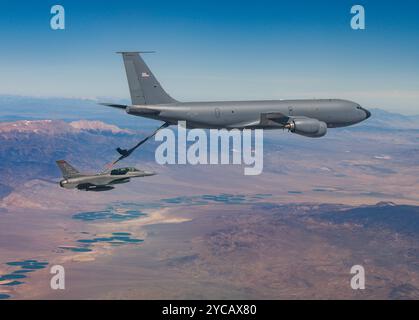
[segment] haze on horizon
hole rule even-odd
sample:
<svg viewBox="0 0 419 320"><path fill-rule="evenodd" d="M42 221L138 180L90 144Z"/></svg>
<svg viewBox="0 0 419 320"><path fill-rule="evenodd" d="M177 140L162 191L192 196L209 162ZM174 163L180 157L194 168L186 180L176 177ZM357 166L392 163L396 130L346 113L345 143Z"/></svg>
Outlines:
<svg viewBox="0 0 419 320"><path fill-rule="evenodd" d="M419 65L418 61L419 43L419 2L411 0L396 3L388 1L363 1L366 12L366 31L355 31L350 28L350 8L354 3L350 1L262 1L254 2L232 1L221 3L211 1L153 2L139 1L135 3L126 0L104 5L101 1L60 1L66 11L66 30L52 31L49 25L51 3L25 1L17 3L7 2L0 5L0 34L3 49L0 53L0 94L64 97L109 97L128 99L129 93L121 58L113 52L124 50L157 50L156 54L144 57L166 90L175 98L184 101L313 98L340 98L353 100L368 108L377 108L405 114L419 114Z"/></svg>

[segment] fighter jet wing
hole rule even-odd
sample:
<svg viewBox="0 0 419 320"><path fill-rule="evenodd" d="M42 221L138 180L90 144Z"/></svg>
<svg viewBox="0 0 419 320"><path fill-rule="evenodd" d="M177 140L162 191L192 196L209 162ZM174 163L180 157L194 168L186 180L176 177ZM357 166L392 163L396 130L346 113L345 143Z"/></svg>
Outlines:
<svg viewBox="0 0 419 320"><path fill-rule="evenodd" d="M117 184L130 182L130 178L128 177L124 178L115 179L108 183L111 184Z"/></svg>

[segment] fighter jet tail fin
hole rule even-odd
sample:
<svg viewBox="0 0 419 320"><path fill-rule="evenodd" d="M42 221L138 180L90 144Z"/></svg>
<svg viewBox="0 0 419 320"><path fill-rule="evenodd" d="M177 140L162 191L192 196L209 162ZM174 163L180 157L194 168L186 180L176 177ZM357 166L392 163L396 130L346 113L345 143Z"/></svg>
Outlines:
<svg viewBox="0 0 419 320"><path fill-rule="evenodd" d="M81 176L81 173L68 163L64 160L58 160L56 162L62 173L62 174L65 179Z"/></svg>
<svg viewBox="0 0 419 320"><path fill-rule="evenodd" d="M117 52L122 54L129 86L132 103L134 105L149 105L168 104L178 102L167 94L146 64L140 55L140 52Z"/></svg>

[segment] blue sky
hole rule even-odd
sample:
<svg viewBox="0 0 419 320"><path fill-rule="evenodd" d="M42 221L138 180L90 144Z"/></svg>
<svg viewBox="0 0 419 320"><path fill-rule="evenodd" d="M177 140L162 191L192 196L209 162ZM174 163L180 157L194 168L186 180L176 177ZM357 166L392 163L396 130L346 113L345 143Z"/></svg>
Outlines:
<svg viewBox="0 0 419 320"><path fill-rule="evenodd" d="M419 114L419 0L391 1L328 1L322 0L310 1L206 1L80 1L65 1L0 1L0 94L76 97L105 97L128 98L129 94L121 58L113 52L124 50L156 50L156 54L147 55L145 59L168 92L180 100L228 100L337 97L354 100L368 107L376 107L403 113ZM350 28L350 7L355 4L363 4L366 11L366 31L355 31ZM55 4L62 4L66 11L66 29L57 31L50 30L50 7Z"/></svg>

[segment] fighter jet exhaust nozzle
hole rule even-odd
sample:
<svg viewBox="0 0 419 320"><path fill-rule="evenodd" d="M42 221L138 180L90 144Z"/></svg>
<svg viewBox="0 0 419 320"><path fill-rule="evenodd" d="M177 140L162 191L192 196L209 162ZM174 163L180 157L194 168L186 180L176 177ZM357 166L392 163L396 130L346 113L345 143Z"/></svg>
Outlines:
<svg viewBox="0 0 419 320"><path fill-rule="evenodd" d="M67 180L61 180L59 183L60 187L64 188L65 186L68 182Z"/></svg>
<svg viewBox="0 0 419 320"><path fill-rule="evenodd" d="M325 136L327 132L327 123L323 122L316 119L305 118L303 119L294 119L287 123L284 127L293 133L308 137L316 138Z"/></svg>

